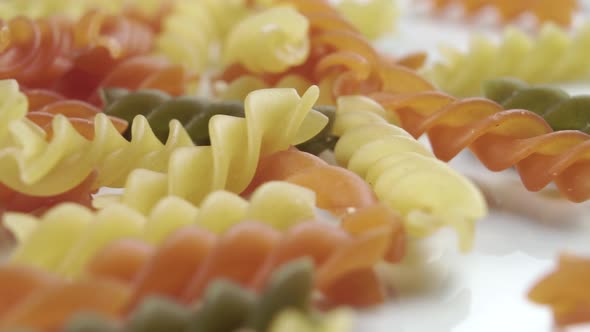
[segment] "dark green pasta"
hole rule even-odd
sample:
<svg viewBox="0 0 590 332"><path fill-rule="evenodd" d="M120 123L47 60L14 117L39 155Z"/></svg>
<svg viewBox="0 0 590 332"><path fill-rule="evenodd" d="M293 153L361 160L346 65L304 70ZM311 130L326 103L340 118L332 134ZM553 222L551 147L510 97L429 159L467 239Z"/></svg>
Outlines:
<svg viewBox="0 0 590 332"><path fill-rule="evenodd" d="M173 119L180 121L196 145L210 145L208 122L213 116L220 114L239 117L244 117L244 107L242 103L237 101L212 101L206 98L190 96L172 97L163 92L156 90L143 90L132 92L122 89L115 88L102 90L101 95L105 105L104 112L108 115L124 119L131 123L134 117L138 115L145 116L158 139L164 143L169 133L169 122ZM331 135L331 131L335 116L335 108L330 106L321 106L314 108L328 117L330 121L326 127L312 139L298 146L299 149L316 155L327 149L333 149L337 139ZM130 127L124 134L126 138L130 139Z"/></svg>
<svg viewBox="0 0 590 332"><path fill-rule="evenodd" d="M63 332L227 332L231 332L243 329L254 331L264 331L268 329L273 319L282 311L288 309L294 309L312 315L310 303L313 289L313 262L306 257L286 264L274 272L265 288L260 295L227 280L218 280L209 285L202 299L190 307L183 306L163 297L153 296L145 299L131 314L127 321L120 326L104 317L90 313L80 313L73 317L64 328Z"/></svg>
<svg viewBox="0 0 590 332"><path fill-rule="evenodd" d="M579 130L590 134L590 96L571 96L561 89L539 86L531 86L524 82L514 79L506 78L487 81L483 84L483 92L486 97L497 102L507 109L523 109L531 111L543 117L554 130Z"/></svg>

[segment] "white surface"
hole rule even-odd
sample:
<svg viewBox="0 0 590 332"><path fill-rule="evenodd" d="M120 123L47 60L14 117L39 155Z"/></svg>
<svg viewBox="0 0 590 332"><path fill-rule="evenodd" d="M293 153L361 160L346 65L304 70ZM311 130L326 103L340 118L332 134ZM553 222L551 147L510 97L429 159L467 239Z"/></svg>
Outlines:
<svg viewBox="0 0 590 332"><path fill-rule="evenodd" d="M384 332L553 332L552 318L548 309L529 302L526 297L527 292L538 279L553 268L560 253L565 251L580 254L590 255L590 210L582 205L551 201L553 205L536 202L519 186L503 185L514 180L513 175L484 173L477 167L473 167L468 158L463 158L452 163L458 168L484 182L493 183L502 190L507 202L499 203L515 213L492 211L490 215L478 223L475 248L469 255L461 256L449 250L449 237L444 233L433 241L440 241L433 247L443 255L438 262L449 271L444 285L424 294L398 297L386 305L359 315L358 331ZM465 49L469 37L468 32L475 30L455 23L433 24L424 17L405 17L402 21L395 37L380 42L381 48L395 54L403 54L414 51L427 50L432 54L442 42ZM546 207L538 214L553 222L551 223L516 214L532 208L525 204L533 204L532 209ZM573 86L570 91L590 93L590 84ZM590 331L588 327L579 327L570 331ZM499 30L481 28L491 35ZM550 211L556 211L552 217Z"/></svg>

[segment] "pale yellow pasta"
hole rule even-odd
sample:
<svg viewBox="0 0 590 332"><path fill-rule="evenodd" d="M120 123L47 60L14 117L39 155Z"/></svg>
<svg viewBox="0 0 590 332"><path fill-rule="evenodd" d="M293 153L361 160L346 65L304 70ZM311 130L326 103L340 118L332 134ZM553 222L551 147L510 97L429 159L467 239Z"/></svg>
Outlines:
<svg viewBox="0 0 590 332"><path fill-rule="evenodd" d="M83 16L88 10L95 9L99 9L111 13L118 13L128 6L133 6L133 8L138 9L147 13L155 13L162 3L162 0L2 0L0 3L0 18L7 19L20 15L35 18L53 15L64 15L74 19Z"/></svg>
<svg viewBox="0 0 590 332"><path fill-rule="evenodd" d="M362 33L370 39L375 39L393 31L399 15L398 5L396 0L342 0L337 3L337 7L342 14Z"/></svg>
<svg viewBox="0 0 590 332"><path fill-rule="evenodd" d="M249 94L245 101L245 118L220 115L213 116L209 122L211 146L200 146L177 149L171 156L166 172L157 172L141 169L136 170L129 175L121 201L125 204L145 213L151 209L161 198L170 195L181 197L195 204L199 204L204 197L212 191L224 189L236 193L242 192L248 185L254 176L260 156L287 149L291 145L296 145L306 141L315 136L328 122L327 117L311 108L319 96L319 87L311 86L301 98L294 89L272 89L258 90Z"/></svg>
<svg viewBox="0 0 590 332"><path fill-rule="evenodd" d="M244 100L249 93L256 90L270 88L286 88L288 87L295 88L299 94L302 94L313 84L301 76L293 74L288 74L280 80L275 86L271 86L262 79L252 75L243 75L229 83L223 82L218 82L218 84L215 88L218 98L225 100Z"/></svg>
<svg viewBox="0 0 590 332"><path fill-rule="evenodd" d="M47 142L45 132L25 117L28 110L28 101L20 91L15 80L2 80L0 84L0 96L4 96L0 117L6 119L0 126L0 183L22 193L38 196L48 196L62 193L78 185L94 170L98 171L98 178L95 183L95 189L103 186L122 187L130 171L137 168L143 168L159 171L165 171L172 152L180 147L193 146L192 141L180 122L175 120L170 123L170 133L166 144L162 144L152 131L146 119L142 116L136 117L132 124L132 138L130 142L120 135L108 117L100 113L94 119L95 131L93 140L89 141L79 133L65 116L56 115L52 123L53 138Z"/></svg>
<svg viewBox="0 0 590 332"><path fill-rule="evenodd" d="M138 238L156 245L161 243L173 232L187 225L197 225L217 233L222 233L240 221L253 220L267 223L278 229L285 230L296 223L315 219L315 193L308 189L284 182L268 182L257 189L248 201L235 194L225 191L216 191L208 195L198 207L180 198L171 196L161 200L147 213L143 214L122 204L112 204L101 210L94 212L82 206L68 203L57 206L40 218L24 214L7 214L4 218L4 222L17 236L18 245L11 257L11 262L39 267L69 277L78 277L89 260L100 250L113 241L125 238Z"/></svg>
<svg viewBox="0 0 590 332"><path fill-rule="evenodd" d="M590 76L590 24L583 25L575 31L573 37L566 31L552 24L546 24L535 38L515 28L507 28L499 44L484 36L478 34L472 38L469 50L465 53L449 48L443 50L443 60L427 69L424 74L447 92L458 97L481 95L480 87L484 81L501 77L511 77L520 79L529 83L546 83L572 81L586 79Z"/></svg>
<svg viewBox="0 0 590 332"><path fill-rule="evenodd" d="M350 310L344 309L338 309L330 311L320 316L316 319L311 318L309 314L305 314L293 309L288 309L281 312L273 321L268 331L271 332L349 332L353 331L353 314Z"/></svg>
<svg viewBox="0 0 590 332"><path fill-rule="evenodd" d="M334 151L337 162L361 176L373 187L378 198L403 215L409 234L418 237L427 236L444 226L451 226L457 231L461 250L468 250L472 245L474 233L474 222L486 215L487 209L484 197L474 184L438 159L426 148L404 130L388 122L385 118L385 110L366 97L358 96L338 98L337 114L333 129L333 134L340 137Z"/></svg>
<svg viewBox="0 0 590 332"><path fill-rule="evenodd" d="M309 29L309 23L306 17L293 8L285 6L276 6L247 17L236 25L230 32L224 45L223 58L226 65L238 63L253 72L282 72L289 68L303 63L307 58L310 50Z"/></svg>
<svg viewBox="0 0 590 332"><path fill-rule="evenodd" d="M185 66L199 73L203 72L210 65L214 65L218 56L213 51L222 44L227 34L232 27L250 12L247 6L247 0L176 0L169 15L164 19L161 32L156 39L156 52L164 55L172 61Z"/></svg>

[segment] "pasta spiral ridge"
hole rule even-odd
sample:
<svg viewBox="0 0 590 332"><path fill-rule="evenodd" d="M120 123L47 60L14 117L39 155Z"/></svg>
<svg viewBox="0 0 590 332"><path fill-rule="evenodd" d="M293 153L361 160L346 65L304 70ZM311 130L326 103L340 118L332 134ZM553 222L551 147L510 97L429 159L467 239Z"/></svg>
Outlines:
<svg viewBox="0 0 590 332"><path fill-rule="evenodd" d="M576 256L569 254L562 254L559 259L557 269L537 282L535 286L530 290L528 295L529 299L537 303L550 306L553 312L555 322L560 326L564 326L585 323L590 321L590 290L587 281L590 277L590 259Z"/></svg>
<svg viewBox="0 0 590 332"><path fill-rule="evenodd" d="M158 202L154 208L144 215L124 205L112 204L95 213L85 207L72 204L64 204L50 210L40 219L28 215L11 213L4 216L4 224L17 237L18 245L10 258L13 263L32 265L69 277L78 277L82 272L84 267L95 254L111 242L126 237L142 239L148 243L159 244L168 236L184 226L195 225L214 233L221 234L243 220L257 220L278 229L284 230L300 222L315 219L315 196L313 192L292 184L280 182L269 182L257 189L248 201L235 194L224 191L217 191L208 195L198 207L177 197L167 197ZM56 243L49 248L45 246L49 243Z"/></svg>
<svg viewBox="0 0 590 332"><path fill-rule="evenodd" d="M404 130L387 122L384 118L385 110L365 96L339 97L336 120L333 130L334 135L340 137L334 151L337 162L358 174L373 186L378 198L404 216L409 234L417 236L427 236L442 226L448 225L454 228L458 235L461 250L468 250L472 246L475 220L484 217L487 209L483 196L472 183L438 159Z"/></svg>
<svg viewBox="0 0 590 332"><path fill-rule="evenodd" d="M542 23L547 22L552 22L560 25L567 26L571 25L574 15L579 8L577 0L568 0L557 2L550 0L531 0L519 1L497 0L430 0L435 9L439 10L443 9L452 4L459 4L463 7L465 14L470 16L478 13L486 7L490 6L496 9L503 21L508 22L513 20L521 16L526 13L534 15L538 22Z"/></svg>
<svg viewBox="0 0 590 332"><path fill-rule="evenodd" d="M561 82L587 79L590 74L590 24L585 24L576 29L573 36L552 24L548 24L543 26L538 36L534 38L515 28L507 28L504 32L501 43L497 44L483 36L477 35L472 38L469 51L465 53L449 48L443 50L443 60L425 70L424 74L443 90L455 96L463 97L468 96L475 96L481 94L480 87L484 81L502 77L514 77L531 84Z"/></svg>
<svg viewBox="0 0 590 332"><path fill-rule="evenodd" d="M133 92L123 89L104 89L102 93L105 106L104 113L130 122L135 116L142 115L146 117L153 131L160 140L164 141L169 134L168 123L173 119L180 121L196 145L210 145L208 122L215 115L222 114L237 117L245 117L243 103L235 101L216 101L206 98L188 96L173 98L169 95L158 90L142 90ZM313 109L328 117L328 125L314 137L304 143L297 145L300 149L317 154L333 145L334 140L330 133L335 114L333 107L320 106ZM128 137L129 131L124 135Z"/></svg>
<svg viewBox="0 0 590 332"><path fill-rule="evenodd" d="M244 104L245 118L240 118L223 115L215 115L209 120L210 146L200 146L178 149L172 153L167 169L167 173L163 173L139 169L129 174L121 200L125 204L145 213L161 198L170 195L179 196L197 205L209 192L223 189L237 193L242 192L252 180L260 156L285 149L306 141L315 136L328 122L327 117L312 109L319 93L318 88L312 85L301 98L294 89L277 89L257 90L248 95Z"/></svg>
<svg viewBox="0 0 590 332"><path fill-rule="evenodd" d="M586 95L575 96L571 96L561 89L556 88L531 86L521 81L514 79L499 79L484 82L483 89L484 96L500 104L506 109L525 109L542 116L555 131L564 130L579 130L590 134L590 119L587 118L587 110L590 109L590 96Z"/></svg>
<svg viewBox="0 0 590 332"><path fill-rule="evenodd" d="M413 136L418 137L427 134L435 154L440 160L449 161L465 148L469 148L486 167L493 171L501 171L515 166L525 187L530 191L539 191L553 181L562 195L570 201L581 202L590 198L589 184L590 172L588 157L589 135L580 131L566 130L554 132L546 121L537 114L524 110L506 110L500 105L490 100L482 98L457 99L441 92L434 91L414 94L398 95L378 93L371 96L387 110L395 113L401 118L401 126Z"/></svg>
<svg viewBox="0 0 590 332"><path fill-rule="evenodd" d="M212 48L222 43L231 28L249 13L246 0L231 1L207 0L194 1L186 0L180 0L174 2L170 11L162 23L162 30L156 40L156 52L165 56L176 64L181 64L198 73L202 73L213 61L216 57L212 56Z"/></svg>
<svg viewBox="0 0 590 332"><path fill-rule="evenodd" d="M52 120L53 138L46 142L46 133L33 123L25 118L28 109L26 96L19 92L18 84L13 80L0 81L0 93L3 97L3 108L0 112L3 121L0 127L0 183L14 190L25 194L37 196L49 196L60 194L77 186L93 171L97 170L98 176L94 188L105 186L121 187L129 173L137 167L162 171L166 169L168 159L173 151L183 146L193 146L191 139L178 122L172 120L169 140L164 145L156 138L144 117L137 117L132 124L132 138L130 142L120 135L110 119L105 114L97 114L94 120L94 139L88 140L80 134L65 116L58 114Z"/></svg>

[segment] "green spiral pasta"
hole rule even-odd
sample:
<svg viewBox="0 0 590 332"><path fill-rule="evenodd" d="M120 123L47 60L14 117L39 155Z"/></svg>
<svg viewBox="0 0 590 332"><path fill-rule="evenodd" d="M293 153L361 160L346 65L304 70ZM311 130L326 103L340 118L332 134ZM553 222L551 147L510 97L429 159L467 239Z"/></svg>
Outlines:
<svg viewBox="0 0 590 332"><path fill-rule="evenodd" d="M500 44L496 44L490 39L480 35L472 38L469 51L465 53L452 49L444 49L443 56L444 60L427 69L425 74L444 90L453 95L459 97L480 95L480 85L486 80L504 77L514 77L530 83L543 83L560 82L587 79L590 74L590 24L586 24L577 29L572 37L568 32L552 24L545 24L541 30L538 36L534 38L515 28L506 28Z"/></svg>
<svg viewBox="0 0 590 332"><path fill-rule="evenodd" d="M507 109L523 109L531 111L543 117L554 130L578 130L590 133L590 95L575 96L571 96L561 89L548 87L536 86L531 86L522 81L514 79L498 79L484 82L482 89L483 89L484 96L497 102Z"/></svg>
<svg viewBox="0 0 590 332"><path fill-rule="evenodd" d="M302 64L307 59L310 48L310 42L308 34L309 24L308 19L292 7L276 6L252 15L239 22L230 32L224 45L223 58L226 65L238 63L253 72L263 72L280 73L291 67Z"/></svg>
<svg viewBox="0 0 590 332"><path fill-rule="evenodd" d="M334 150L337 162L358 174L371 184L378 198L400 213L405 217L408 233L418 237L426 236L446 225L453 227L458 234L461 250L467 250L472 246L475 220L484 217L487 209L484 197L476 186L445 163L437 159L432 153L404 130L388 122L385 118L385 110L366 97L358 96L340 97L337 102L337 114L332 133L340 138Z"/></svg>
<svg viewBox="0 0 590 332"><path fill-rule="evenodd" d="M208 123L211 146L201 146L178 149L172 155L166 172L158 172L142 169L138 169L129 175L121 201L125 204L145 212L164 196L173 195L181 197L197 205L209 192L223 189L237 193L243 192L253 178L260 156L287 149L291 145L300 144L316 136L326 125L328 121L327 117L312 109L320 90L314 85L301 97L292 89L271 89L254 91L245 100L245 118L220 115L214 115Z"/></svg>
<svg viewBox="0 0 590 332"><path fill-rule="evenodd" d="M0 109L0 182L13 190L29 195L40 196L48 196L60 194L77 186L94 170L98 170L98 177L95 184L95 189L104 186L121 187L132 169L141 168L157 171L166 171L171 153L181 147L193 146L192 140L178 121L170 122L169 136L165 144L161 143L152 131L145 117L136 117L132 124L131 134L132 140L128 141L120 134L106 115L98 114L95 118L94 138L90 141L80 134L64 115L56 115L52 122L53 137L47 141L45 132L32 122L25 118L28 108L27 98L20 92L18 84L13 80L1 80L0 85L0 96L3 100Z"/></svg>
<svg viewBox="0 0 590 332"><path fill-rule="evenodd" d="M217 233L222 233L242 220L256 220L267 223L278 229L286 229L299 222L315 219L315 195L313 191L286 182L269 182L257 189L248 201L235 194L225 191L217 191L208 195L198 207L180 198L171 196L161 200L149 211L143 214L124 205L112 204L96 213L82 206L67 203L53 209L40 219L26 214L7 214L3 221L16 236L19 243L11 257L12 262L35 266L70 277L78 277L88 260L106 245L116 240L128 237L139 238L151 243L158 244L175 231L187 225L197 225Z"/></svg>
<svg viewBox="0 0 590 332"><path fill-rule="evenodd" d="M159 332L163 331L176 332L199 332L203 331L230 332L241 330L279 332L293 331L310 332L345 332L351 330L352 322L350 314L347 310L339 309L323 314L315 312L310 306L313 288L313 262L306 257L285 264L272 273L267 284L260 294L223 279L212 282L205 291L202 299L187 308L166 298L154 295L147 298L134 309L125 323L116 323L106 317L90 312L81 312L73 316L66 324L62 332Z"/></svg>
<svg viewBox="0 0 590 332"><path fill-rule="evenodd" d="M245 117L243 103L236 101L213 101L207 98L187 96L174 98L158 90L144 90L132 92L122 89L104 89L102 94L105 107L104 112L108 115L118 117L130 122L138 115L145 116L156 136L164 143L169 134L169 122L174 119L180 121L195 144L200 145L210 145L208 122L213 116L222 114L237 117ZM324 150L333 148L336 140L330 133L335 115L335 108L327 105L313 108L326 116L329 120L328 125L318 134L304 143L298 145L298 148L304 151L317 154ZM124 135L129 138L129 129Z"/></svg>

